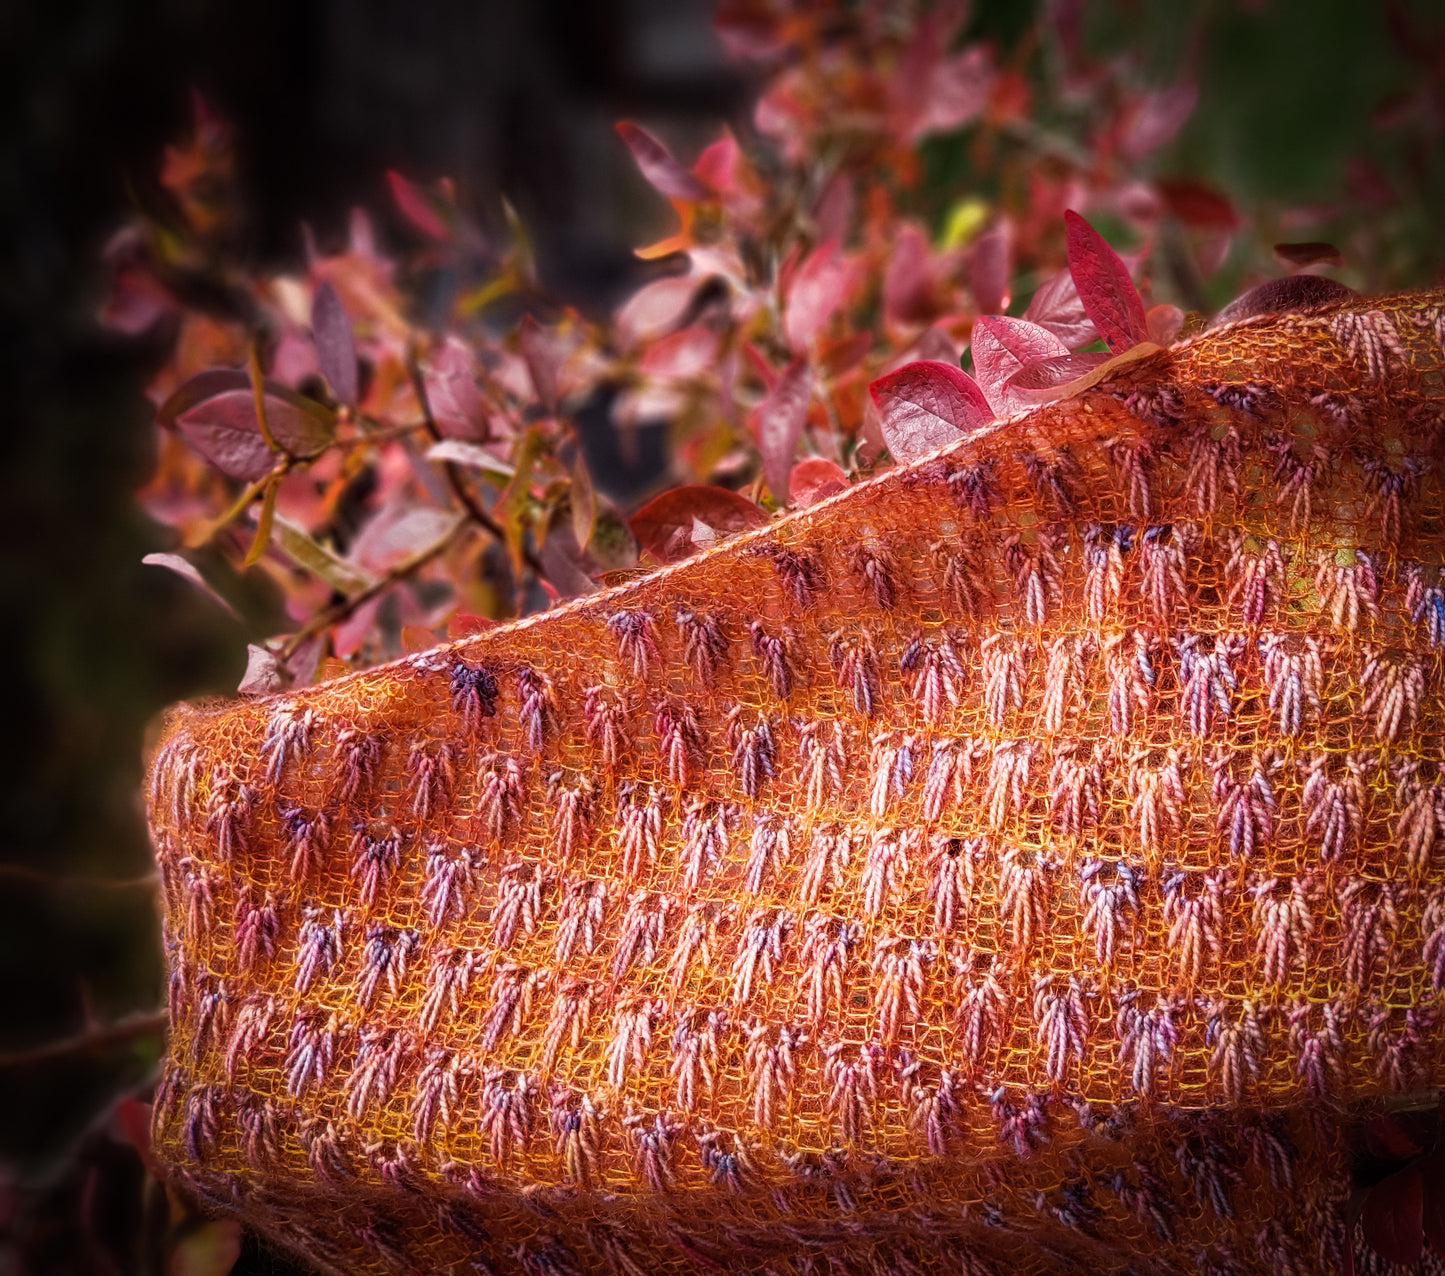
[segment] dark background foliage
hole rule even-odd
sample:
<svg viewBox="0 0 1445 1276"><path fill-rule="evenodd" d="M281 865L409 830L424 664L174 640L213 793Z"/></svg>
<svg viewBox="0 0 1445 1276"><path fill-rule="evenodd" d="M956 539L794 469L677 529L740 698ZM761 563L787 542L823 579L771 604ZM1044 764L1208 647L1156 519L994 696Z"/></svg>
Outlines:
<svg viewBox="0 0 1445 1276"><path fill-rule="evenodd" d="M724 60L698 0L442 0L424 5L398 0L76 0L63 4L25 0L0 6L0 381L7 409L0 437L0 574L7 621L0 629L0 711L5 749L0 854L9 863L64 877L126 878L148 871L138 795L143 727L169 701L236 686L248 634L172 577L139 562L164 542L130 497L148 473L150 438L144 385L161 351L98 328L103 243L130 210L150 200L159 153L187 127L193 86L235 125L248 204L242 254L260 266L297 260L305 221L323 241L341 239L349 206L389 207L383 174L392 165L421 180L449 174L483 222L500 219L498 193L510 197L535 236L543 280L554 294L600 314L645 276L629 249L666 231L667 219L610 130L622 115L645 120L688 156L722 118L746 130L749 78ZM1200 105L1166 158L1170 169L1224 190L1267 238L1292 238L1282 210L1321 204L1359 284L1427 284L1439 276L1445 181L1441 142L1445 42L1416 30L1430 6L1343 0L1257 0L1247 3L1073 5L1063 0L1055 14L1078 10L1091 47L1139 51L1159 84L1196 76ZM146 891L43 884L15 875L0 879L0 965L9 988L0 1022L0 1051L18 1051L160 1003L161 973L153 905ZM112 1095L144 1080L160 1045L154 1036L0 1072L0 1156L24 1183L54 1183L67 1202L83 1193L72 1151ZM1033 5L982 5L974 27L1024 58L1031 75L1049 72L1026 52ZM948 199L966 187L976 160L965 147L930 143L928 180ZM1243 264L1213 283L1215 306L1242 280ZM48 1253L62 1268L76 1253L54 1236ZM34 1267L48 1267L31 1234Z"/></svg>

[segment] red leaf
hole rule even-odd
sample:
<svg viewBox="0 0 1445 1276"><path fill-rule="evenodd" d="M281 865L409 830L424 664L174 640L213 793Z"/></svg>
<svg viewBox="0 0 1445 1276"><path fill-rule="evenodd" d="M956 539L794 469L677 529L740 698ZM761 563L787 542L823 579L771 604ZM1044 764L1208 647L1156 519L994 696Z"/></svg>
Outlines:
<svg viewBox="0 0 1445 1276"><path fill-rule="evenodd" d="M1049 330L1028 320L999 316L990 316L976 319L971 336L974 374L980 388L998 415L1008 415L1032 406L1030 401L1011 392L1006 383L1026 364L1036 360L1069 356L1068 347Z"/></svg>
<svg viewBox="0 0 1445 1276"><path fill-rule="evenodd" d="M1423 1244L1423 1184L1419 1168L1411 1166L1390 1176L1374 1186L1366 1197L1360 1220L1365 1240L1383 1258L1390 1262L1409 1266L1418 1262Z"/></svg>
<svg viewBox="0 0 1445 1276"><path fill-rule="evenodd" d="M1334 280L1319 276L1295 275L1266 282L1248 291L1221 310L1209 326L1213 327L1257 316L1288 311L1304 311L1337 302L1357 295L1354 290Z"/></svg>
<svg viewBox="0 0 1445 1276"><path fill-rule="evenodd" d="M848 488L849 483L845 472L833 462L821 457L812 457L805 459L794 466L789 478L789 503L801 507L807 507Z"/></svg>
<svg viewBox="0 0 1445 1276"><path fill-rule="evenodd" d="M1004 222L979 235L969 253L969 281L977 310L984 315L1002 314L1009 304L1009 282L1011 275L1011 256L1012 236L1008 223Z"/></svg>
<svg viewBox="0 0 1445 1276"><path fill-rule="evenodd" d="M152 1110L151 1105L131 1097L121 1098L115 1105L113 1116L121 1137L132 1146L140 1157L147 1171L157 1178L164 1179L165 1173L153 1156L150 1137L150 1129Z"/></svg>
<svg viewBox="0 0 1445 1276"><path fill-rule="evenodd" d="M902 227L895 236L883 280L883 299L885 315L889 321L906 327L929 322L938 310L936 291L937 267L926 237L919 227L910 224Z"/></svg>
<svg viewBox="0 0 1445 1276"><path fill-rule="evenodd" d="M1118 354L1147 339L1147 326L1142 301L1122 260L1097 231L1082 217L1071 209L1064 213L1069 269L1083 307L1111 352Z"/></svg>
<svg viewBox="0 0 1445 1276"><path fill-rule="evenodd" d="M1365 1144L1371 1154L1382 1159L1399 1161L1417 1156L1423 1151L1418 1143L1392 1115L1382 1114L1366 1122L1364 1129Z"/></svg>
<svg viewBox="0 0 1445 1276"><path fill-rule="evenodd" d="M707 485L685 485L662 493L633 514L627 525L641 545L663 563L675 562L690 556L697 548L693 539L695 519L717 533L726 535L764 526L769 522L766 512L741 495L728 489Z"/></svg>
<svg viewBox="0 0 1445 1276"><path fill-rule="evenodd" d="M849 288L851 272L842 257L837 242L830 241L814 249L798 267L789 286L783 327L789 346L796 353L804 352L812 340L842 304Z"/></svg>
<svg viewBox="0 0 1445 1276"><path fill-rule="evenodd" d="M807 415L812 386L811 371L806 361L800 358L793 361L778 378L766 397L753 414L752 425L763 462L765 479L775 498L781 502L786 500L789 474Z"/></svg>
<svg viewBox="0 0 1445 1276"><path fill-rule="evenodd" d="M338 401L354 407L358 398L358 376L357 357L352 329L339 298L331 284L323 281L315 292L311 316L312 330L320 370Z"/></svg>
<svg viewBox="0 0 1445 1276"><path fill-rule="evenodd" d="M1066 268L1058 272L1047 280L1035 292L1023 317L1046 329L1057 337L1070 349L1076 349L1097 339L1099 334L1088 317L1081 302L1070 271Z"/></svg>
<svg viewBox="0 0 1445 1276"><path fill-rule="evenodd" d="M1061 386L1100 367L1112 357L1106 352L1077 352L1032 359L1023 364L1009 380L1007 388L1010 392L1042 390ZM1037 398L1029 398L1028 403L1037 403Z"/></svg>
<svg viewBox="0 0 1445 1276"><path fill-rule="evenodd" d="M1207 231L1233 231L1239 227L1241 219L1226 196L1197 180L1186 178L1173 178L1156 181L1155 185L1169 212L1184 225L1192 229Z"/></svg>
<svg viewBox="0 0 1445 1276"><path fill-rule="evenodd" d="M451 238L451 228L444 216L445 207L439 199L394 170L387 170L387 178L393 199L399 210L415 227L433 239L444 241Z"/></svg>
<svg viewBox="0 0 1445 1276"><path fill-rule="evenodd" d="M1273 246L1275 257L1288 267L1303 268L1319 264L1340 267L1344 264L1343 256L1338 248L1328 242L1311 241L1295 243L1278 243Z"/></svg>
<svg viewBox="0 0 1445 1276"><path fill-rule="evenodd" d="M902 465L956 441L967 431L991 421L995 416L986 398L972 378L958 368L940 361L924 360L910 363L871 383L869 390L880 416L883 433L890 453Z"/></svg>
<svg viewBox="0 0 1445 1276"><path fill-rule="evenodd" d="M676 160L662 142L639 126L628 121L619 121L615 126L616 131L628 147L644 178L657 190L670 199L688 202L695 202L707 199L710 193L707 187Z"/></svg>

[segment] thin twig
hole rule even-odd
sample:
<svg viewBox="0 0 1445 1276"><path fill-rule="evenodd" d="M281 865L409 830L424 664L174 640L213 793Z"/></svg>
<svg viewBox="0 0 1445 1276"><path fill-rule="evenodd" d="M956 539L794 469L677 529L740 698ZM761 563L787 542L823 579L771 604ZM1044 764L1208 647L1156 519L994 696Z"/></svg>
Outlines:
<svg viewBox="0 0 1445 1276"><path fill-rule="evenodd" d="M0 877L24 881L55 889L126 890L157 886L160 880L159 874L152 872L138 877L115 879L54 875L22 865L12 864L0 864Z"/></svg>
<svg viewBox="0 0 1445 1276"><path fill-rule="evenodd" d="M278 658L284 663L309 639L323 630L351 616L357 609L408 577L446 550L468 523L465 517L457 516L452 526L435 541L395 566L382 577L359 592L330 606L315 614L303 627L290 637L278 653Z"/></svg>
<svg viewBox="0 0 1445 1276"><path fill-rule="evenodd" d="M443 462L442 467L453 492L470 517L502 543L506 543L506 532L477 501L464 481L459 467L453 462ZM411 384L418 401L427 430L434 441L440 441L444 437L436 423L430 404L414 343L408 343L406 363ZM533 550L524 544L521 551L525 561L539 579L546 579L546 569Z"/></svg>
<svg viewBox="0 0 1445 1276"><path fill-rule="evenodd" d="M0 1069L28 1066L74 1055L85 1054L126 1043L136 1038L163 1032L168 1025L168 1014L163 1010L133 1014L111 1024L98 1026L74 1036L57 1040L27 1049L0 1054Z"/></svg>

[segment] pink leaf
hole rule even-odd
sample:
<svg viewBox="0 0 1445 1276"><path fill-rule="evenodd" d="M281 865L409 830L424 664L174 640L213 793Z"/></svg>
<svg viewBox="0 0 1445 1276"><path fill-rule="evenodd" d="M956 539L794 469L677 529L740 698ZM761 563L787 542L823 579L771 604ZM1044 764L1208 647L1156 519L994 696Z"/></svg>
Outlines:
<svg viewBox="0 0 1445 1276"><path fill-rule="evenodd" d="M1076 349L1097 339L1099 334L1088 317L1081 302L1070 271L1066 268L1053 275L1038 288L1024 314L1024 318L1046 329L1060 339L1070 349Z"/></svg>
<svg viewBox="0 0 1445 1276"><path fill-rule="evenodd" d="M394 170L387 170L387 178L393 199L398 209L412 225L434 240L445 241L451 238L451 228L443 215L444 206L439 199Z"/></svg>
<svg viewBox="0 0 1445 1276"><path fill-rule="evenodd" d="M789 503L799 507L807 507L848 488L849 484L846 474L837 464L823 457L812 457L804 459L794 466L789 478Z"/></svg>
<svg viewBox="0 0 1445 1276"><path fill-rule="evenodd" d="M976 239L969 253L969 282L977 309L981 314L992 315L1001 314L1009 305L1009 283L1011 275L1011 247L1012 235L1008 223L1004 222L985 231Z"/></svg>
<svg viewBox="0 0 1445 1276"><path fill-rule="evenodd" d="M694 276L670 276L645 285L630 297L615 314L616 331L629 346L654 341L675 327L687 313L702 282Z"/></svg>
<svg viewBox="0 0 1445 1276"><path fill-rule="evenodd" d="M766 512L738 493L716 486L694 484L681 486L662 493L633 514L626 524L641 545L663 563L679 561L696 551L693 539L694 519L699 520L718 533L729 534L764 526L769 522Z"/></svg>
<svg viewBox="0 0 1445 1276"><path fill-rule="evenodd" d="M811 371L805 359L796 359L784 370L753 415L752 424L763 462L765 478L776 499L785 501L788 490L788 479L800 436L806 421L812 385Z"/></svg>
<svg viewBox="0 0 1445 1276"><path fill-rule="evenodd" d="M804 353L812 340L844 302L851 282L851 272L836 243L831 241L814 249L803 261L795 273L789 287L784 320L784 329L790 348L796 353Z"/></svg>
<svg viewBox="0 0 1445 1276"><path fill-rule="evenodd" d="M316 290L312 307L312 330L320 370L338 401L354 407L358 398L358 371L356 350L351 326L336 292L329 282L322 282Z"/></svg>
<svg viewBox="0 0 1445 1276"><path fill-rule="evenodd" d="M999 316L987 316L975 321L971 338L974 374L981 389L998 415L1010 415L1033 405L1030 401L1012 392L1007 383L1024 365L1033 361L1068 356L1068 347L1049 330L1028 320Z"/></svg>
<svg viewBox="0 0 1445 1276"><path fill-rule="evenodd" d="M523 320L519 335L519 344L531 381L539 399L548 412L555 413L557 405L557 377L560 360L548 333L529 312Z"/></svg>
<svg viewBox="0 0 1445 1276"><path fill-rule="evenodd" d="M890 453L902 465L958 440L965 432L993 420L994 414L987 400L973 379L956 367L940 361L925 360L911 363L872 382L868 389L880 416L883 434Z"/></svg>
<svg viewBox="0 0 1445 1276"><path fill-rule="evenodd" d="M1112 353L1118 354L1147 339L1147 327L1142 301L1122 260L1097 231L1083 218L1071 209L1064 213L1069 269L1084 309Z"/></svg>
<svg viewBox="0 0 1445 1276"><path fill-rule="evenodd" d="M434 420L444 434L476 438L485 437L484 406L477 384L474 357L466 345L453 334L430 360L424 374L424 384L427 398Z"/></svg>
<svg viewBox="0 0 1445 1276"><path fill-rule="evenodd" d="M1126 119L1120 140L1120 150L1129 160L1137 160L1170 143L1192 113L1198 98L1198 86L1192 81L1184 81L1164 89L1142 95Z"/></svg>
<svg viewBox="0 0 1445 1276"><path fill-rule="evenodd" d="M248 663L246 671L237 687L237 693L247 696L263 696L277 693L290 685L290 678L278 656L266 648L255 644L247 644Z"/></svg>
<svg viewBox="0 0 1445 1276"><path fill-rule="evenodd" d="M159 552L145 555L141 560L143 564L163 567L182 577L236 619L240 619L239 615L227 600L208 584L194 565L179 555L172 553Z"/></svg>
<svg viewBox="0 0 1445 1276"><path fill-rule="evenodd" d="M907 327L928 322L938 310L935 289L937 269L926 236L917 225L907 224L900 229L895 237L883 279L883 299L885 315L889 322Z"/></svg>
<svg viewBox="0 0 1445 1276"><path fill-rule="evenodd" d="M620 121L615 126L616 131L628 147L644 178L657 190L670 199L688 202L695 202L707 199L710 193L706 186L676 160L662 142L639 126L628 121Z"/></svg>

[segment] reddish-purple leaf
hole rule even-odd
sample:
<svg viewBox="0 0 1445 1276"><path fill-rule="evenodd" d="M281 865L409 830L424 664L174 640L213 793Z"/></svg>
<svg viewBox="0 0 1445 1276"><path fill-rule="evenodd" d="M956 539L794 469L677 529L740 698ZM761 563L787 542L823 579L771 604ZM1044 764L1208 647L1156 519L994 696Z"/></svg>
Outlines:
<svg viewBox="0 0 1445 1276"><path fill-rule="evenodd" d="M338 296L330 283L323 281L316 290L311 314L312 330L320 370L338 401L354 408L359 395L357 357L352 329Z"/></svg>
<svg viewBox="0 0 1445 1276"><path fill-rule="evenodd" d="M275 462L256 421L254 395L249 385L244 389L233 389L216 394L181 413L176 419L177 429L198 452L228 476L248 481L261 477ZM290 454L302 457L316 455L331 439L334 425L318 404L315 411L300 396L268 383L264 400L267 425L275 441Z"/></svg>
<svg viewBox="0 0 1445 1276"><path fill-rule="evenodd" d="M444 241L451 238L452 229L443 215L444 206L437 198L395 170L387 170L387 178L393 199L400 212L418 229L433 239Z"/></svg>
<svg viewBox="0 0 1445 1276"><path fill-rule="evenodd" d="M1005 221L983 232L975 241L969 253L968 270L970 286L978 312L985 315L1000 315L1009 305L1010 295L1012 233L1009 224Z"/></svg>
<svg viewBox="0 0 1445 1276"><path fill-rule="evenodd" d="M986 316L975 321L971 337L974 374L979 386L997 414L1003 417L1032 406L1032 402L1013 392L1006 383L1025 365L1035 361L1069 356L1068 347L1049 330L1028 320L999 316Z"/></svg>
<svg viewBox="0 0 1445 1276"><path fill-rule="evenodd" d="M531 381L539 399L548 412L555 413L557 405L557 377L560 359L547 331L529 313L524 317L519 334L519 344Z"/></svg>
<svg viewBox="0 0 1445 1276"><path fill-rule="evenodd" d="M917 225L905 224L895 235L884 275L882 291L885 316L889 321L906 327L928 322L934 317L937 309L935 290L937 270L927 237Z"/></svg>
<svg viewBox="0 0 1445 1276"><path fill-rule="evenodd" d="M822 457L805 458L794 466L789 478L789 503L801 507L807 507L848 488L849 483L845 472L834 462Z"/></svg>
<svg viewBox="0 0 1445 1276"><path fill-rule="evenodd" d="M851 272L842 257L838 243L830 241L814 249L802 262L794 274L789 287L784 318L784 330L790 347L796 354L805 352L809 344L842 304L848 290Z"/></svg>
<svg viewBox="0 0 1445 1276"><path fill-rule="evenodd" d="M1192 178L1166 178L1156 181L1155 186L1169 213L1190 229L1203 231L1228 232L1237 229L1242 221L1227 197L1213 188Z"/></svg>
<svg viewBox="0 0 1445 1276"><path fill-rule="evenodd" d="M794 360L780 375L763 401L753 413L752 424L762 459L766 481L775 498L781 502L787 500L788 478L807 415L812 386L812 373L805 359Z"/></svg>
<svg viewBox="0 0 1445 1276"><path fill-rule="evenodd" d="M1294 243L1276 243L1272 248L1277 259L1286 266L1299 269L1321 264L1340 268L1345 263L1339 249L1332 244L1321 241L1310 241Z"/></svg>
<svg viewBox="0 0 1445 1276"><path fill-rule="evenodd" d="M1118 354L1147 339L1147 325L1142 301L1126 266L1109 244L1085 219L1072 210L1065 210L1066 244L1069 269L1083 307L1111 352Z"/></svg>
<svg viewBox="0 0 1445 1276"><path fill-rule="evenodd" d="M1183 310L1171 304L1161 303L1150 307L1146 314L1146 322L1149 340L1161 346L1171 345L1177 338L1185 318Z"/></svg>
<svg viewBox="0 0 1445 1276"><path fill-rule="evenodd" d="M1221 310L1209 326L1213 327L1257 316L1288 311L1304 311L1335 303L1357 295L1354 290L1334 280L1319 276L1295 275L1266 282L1248 291Z"/></svg>
<svg viewBox="0 0 1445 1276"><path fill-rule="evenodd" d="M1169 143L1192 113L1198 99L1198 86L1192 81L1183 81L1164 89L1144 94L1127 117L1120 138L1120 150L1128 159L1137 160Z"/></svg>
<svg viewBox="0 0 1445 1276"><path fill-rule="evenodd" d="M905 361L924 360L934 360L957 365L959 361L960 348L951 335L938 325L933 325L924 331L914 344L911 357Z"/></svg>
<svg viewBox="0 0 1445 1276"><path fill-rule="evenodd" d="M1010 392L1043 390L1062 386L1099 368L1112 357L1106 352L1075 352L1036 358L1025 361L1009 379L1005 388ZM1026 402L1037 403L1037 398L1029 398Z"/></svg>
<svg viewBox="0 0 1445 1276"><path fill-rule="evenodd" d="M628 147L643 176L652 186L669 199L690 202L708 199L710 192L706 186L675 159L663 143L636 124L623 120L615 125L616 132Z"/></svg>
<svg viewBox="0 0 1445 1276"><path fill-rule="evenodd" d="M766 512L743 496L726 488L696 484L682 486L662 493L633 514L626 524L641 545L661 562L670 563L690 556L697 548L693 541L695 519L722 536L765 526L769 521Z"/></svg>
<svg viewBox="0 0 1445 1276"><path fill-rule="evenodd" d="M1070 351L1095 341L1099 335L1084 309L1070 272L1066 267L1049 278L1035 292L1025 313L1024 318L1046 329L1060 339Z"/></svg>
<svg viewBox="0 0 1445 1276"><path fill-rule="evenodd" d="M902 465L956 441L966 432L994 419L994 413L983 393L971 377L955 366L940 361L926 360L910 363L872 382L868 390L878 411L889 452Z"/></svg>
<svg viewBox="0 0 1445 1276"><path fill-rule="evenodd" d="M427 399L435 422L444 434L475 438L486 438L485 406L478 388L475 360L468 346L452 334L430 360L424 372L424 383Z"/></svg>
<svg viewBox="0 0 1445 1276"><path fill-rule="evenodd" d="M1390 1262L1409 1266L1418 1262L1423 1244L1423 1184L1418 1167L1410 1166L1391 1175L1374 1186L1366 1197L1360 1220L1364 1238L1379 1256Z"/></svg>
<svg viewBox="0 0 1445 1276"><path fill-rule="evenodd" d="M1394 1116L1386 1113L1377 1116L1366 1122L1363 1131L1365 1145L1370 1154L1381 1159L1400 1161L1420 1155L1422 1149L1415 1139Z"/></svg>
<svg viewBox="0 0 1445 1276"><path fill-rule="evenodd" d="M164 552L146 554L141 560L143 564L163 567L179 575L217 604L234 618L240 619L238 614L229 602L207 583L195 566L178 554Z"/></svg>

